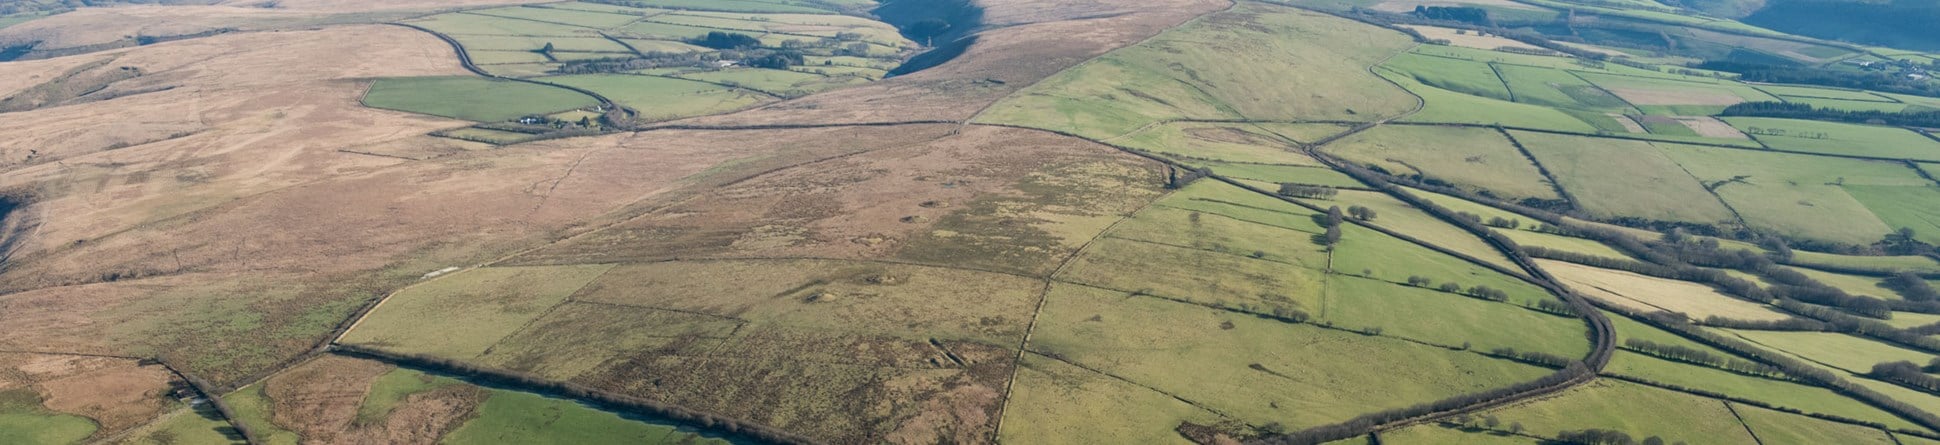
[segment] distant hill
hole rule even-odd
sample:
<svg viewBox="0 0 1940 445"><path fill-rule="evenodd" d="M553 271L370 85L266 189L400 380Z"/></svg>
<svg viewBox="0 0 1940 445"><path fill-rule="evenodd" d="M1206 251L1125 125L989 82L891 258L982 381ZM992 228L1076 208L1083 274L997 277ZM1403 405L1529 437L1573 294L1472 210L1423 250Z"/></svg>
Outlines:
<svg viewBox="0 0 1940 445"><path fill-rule="evenodd" d="M1742 19L1747 23L1789 33L1869 44L1921 50L1940 50L1940 34L1930 30L1933 23L1940 22L1940 3L1929 0L1898 0L1876 1L1842 0L1775 0ZM1724 2L1743 0L1714 0Z"/></svg>

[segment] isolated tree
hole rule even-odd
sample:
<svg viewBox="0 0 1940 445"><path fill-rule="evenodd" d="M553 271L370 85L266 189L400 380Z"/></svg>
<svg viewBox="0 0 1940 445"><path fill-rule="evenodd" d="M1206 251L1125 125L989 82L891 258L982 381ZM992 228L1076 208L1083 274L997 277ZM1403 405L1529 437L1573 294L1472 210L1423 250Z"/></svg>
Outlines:
<svg viewBox="0 0 1940 445"><path fill-rule="evenodd" d="M549 55L554 52L555 48L554 44L550 42L546 42L543 47L538 50L539 53L545 54Z"/></svg>

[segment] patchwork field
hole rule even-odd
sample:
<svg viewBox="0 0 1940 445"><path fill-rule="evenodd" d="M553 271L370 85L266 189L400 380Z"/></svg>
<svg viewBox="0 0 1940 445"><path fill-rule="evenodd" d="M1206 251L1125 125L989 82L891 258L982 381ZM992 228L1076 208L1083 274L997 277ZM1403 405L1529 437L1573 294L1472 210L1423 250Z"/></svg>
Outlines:
<svg viewBox="0 0 1940 445"><path fill-rule="evenodd" d="M1499 196L1515 199L1524 198L1559 199L1554 189L1537 169L1501 132L1485 128L1425 126L1384 126L1347 137L1327 146L1325 150L1349 160L1380 168L1396 175L1419 175L1426 179L1433 179L1489 191Z"/></svg>
<svg viewBox="0 0 1940 445"><path fill-rule="evenodd" d="M1783 119L1740 117L1730 117L1723 120L1774 149L1801 152L1862 156L1923 161L1940 161L1940 143L1912 131L1901 128Z"/></svg>
<svg viewBox="0 0 1940 445"><path fill-rule="evenodd" d="M1650 277L1622 271L1603 269L1558 261L1538 260L1540 266L1580 293L1616 305L1643 312L1664 311L1680 312L1699 320L1712 316L1743 320L1783 320L1792 318L1766 306L1732 297L1701 284Z"/></svg>
<svg viewBox="0 0 1940 445"><path fill-rule="evenodd" d="M1598 217L1634 216L1660 220L1710 223L1735 220L1731 211L1707 190L1706 186L1678 163L1650 143L1512 131L1511 135L1519 141L1539 163L1554 175L1578 206Z"/></svg>

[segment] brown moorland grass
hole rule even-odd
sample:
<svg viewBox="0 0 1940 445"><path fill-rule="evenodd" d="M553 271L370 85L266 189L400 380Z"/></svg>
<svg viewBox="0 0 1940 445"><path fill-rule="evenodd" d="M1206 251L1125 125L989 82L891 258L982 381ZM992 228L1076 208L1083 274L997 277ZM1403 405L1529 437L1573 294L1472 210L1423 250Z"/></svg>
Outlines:
<svg viewBox="0 0 1940 445"><path fill-rule="evenodd" d="M40 394L44 408L55 412L85 417L97 425L93 438L111 437L147 422L162 414L165 407L164 396L175 376L160 365L143 365L131 359L42 354L0 353L0 391L26 389Z"/></svg>

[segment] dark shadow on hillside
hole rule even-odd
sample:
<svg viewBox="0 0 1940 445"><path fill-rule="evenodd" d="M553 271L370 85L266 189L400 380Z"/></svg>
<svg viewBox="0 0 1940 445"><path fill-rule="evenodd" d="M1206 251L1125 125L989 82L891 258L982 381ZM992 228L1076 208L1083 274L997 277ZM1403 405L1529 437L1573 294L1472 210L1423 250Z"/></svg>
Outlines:
<svg viewBox="0 0 1940 445"><path fill-rule="evenodd" d="M884 0L880 6L870 12L881 20L897 27L903 36L932 49L914 57L890 72L891 76L906 74L941 65L964 53L977 40L974 34L982 25L985 11L968 0Z"/></svg>

